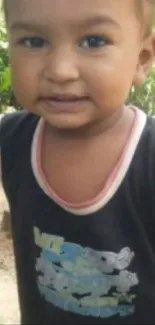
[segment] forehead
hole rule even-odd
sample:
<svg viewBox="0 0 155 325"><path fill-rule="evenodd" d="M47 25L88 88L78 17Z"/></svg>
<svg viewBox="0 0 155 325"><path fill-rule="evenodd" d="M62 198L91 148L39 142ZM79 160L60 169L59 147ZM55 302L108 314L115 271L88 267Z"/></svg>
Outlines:
<svg viewBox="0 0 155 325"><path fill-rule="evenodd" d="M13 20L18 20L35 22L40 23L44 21L48 24L56 23L57 25L62 23L67 24L79 22L90 16L91 17L98 15L107 15L116 20L120 21L120 19L124 21L129 17L133 16L134 11L133 0L32 0L7 0L8 7L8 11L9 23L15 22Z"/></svg>

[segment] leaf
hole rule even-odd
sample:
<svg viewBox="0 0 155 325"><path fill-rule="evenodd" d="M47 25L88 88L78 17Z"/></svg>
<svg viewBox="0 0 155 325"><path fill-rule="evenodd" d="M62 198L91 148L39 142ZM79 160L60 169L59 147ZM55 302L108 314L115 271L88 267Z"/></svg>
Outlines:
<svg viewBox="0 0 155 325"><path fill-rule="evenodd" d="M11 80L10 75L10 68L8 67L6 67L4 71L3 72L2 74L1 72L0 79L0 92L6 91L10 86L10 78Z"/></svg>

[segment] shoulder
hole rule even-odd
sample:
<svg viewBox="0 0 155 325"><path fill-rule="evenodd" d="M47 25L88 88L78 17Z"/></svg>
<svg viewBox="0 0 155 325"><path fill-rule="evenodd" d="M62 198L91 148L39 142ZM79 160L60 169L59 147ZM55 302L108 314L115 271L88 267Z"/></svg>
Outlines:
<svg viewBox="0 0 155 325"><path fill-rule="evenodd" d="M143 147L147 144L148 145L149 143L148 149L150 149L150 147L151 143L154 147L155 149L155 116L152 116L148 115L145 113L140 109L136 107L132 107L136 114L136 117L134 127L134 140L137 139L138 139L138 147Z"/></svg>
<svg viewBox="0 0 155 325"><path fill-rule="evenodd" d="M9 140L12 141L15 135L17 141L17 136L21 137L23 135L24 137L25 131L28 135L30 133L32 129L34 129L39 119L39 117L34 115L30 113L25 110L22 110L22 111L11 113L5 115L1 118L0 123L0 145L3 146L4 142Z"/></svg>
<svg viewBox="0 0 155 325"><path fill-rule="evenodd" d="M11 113L5 115L1 118L0 125L0 141L1 143L1 139L8 136L13 136L14 133L23 133L25 129L26 128L28 132L32 127L36 125L39 119L39 117L26 111L27 110L22 110L22 111ZM28 126L29 128L28 130L27 128Z"/></svg>
<svg viewBox="0 0 155 325"><path fill-rule="evenodd" d="M11 170L14 164L18 159L21 161L26 153L30 150L31 145L35 129L40 117L26 111L26 110L16 112L7 114L2 117L0 123L0 154L1 166L4 171Z"/></svg>
<svg viewBox="0 0 155 325"><path fill-rule="evenodd" d="M147 116L146 119L146 123L141 136L140 142L142 147L144 147L145 151L152 152L154 151L155 154L155 117L151 116Z"/></svg>
<svg viewBox="0 0 155 325"><path fill-rule="evenodd" d="M133 157L131 164L131 169L133 174L133 178L132 179L136 180L136 183L143 184L143 186L148 189L149 188L154 188L153 192L154 190L155 192L155 184L154 180L155 176L155 118L152 116L148 116L144 113L145 119L145 123L143 124L142 131L139 138ZM133 140L132 145L135 148L135 144ZM145 183L146 186L144 186Z"/></svg>
<svg viewBox="0 0 155 325"><path fill-rule="evenodd" d="M13 180L13 184L16 184L18 177L18 173L21 169L23 165L24 160L29 162L30 158L31 146L34 132L40 117L37 116L30 113L25 110L21 111L7 114L2 117L0 121L0 172L2 179L4 189L7 194L10 187L10 179Z"/></svg>

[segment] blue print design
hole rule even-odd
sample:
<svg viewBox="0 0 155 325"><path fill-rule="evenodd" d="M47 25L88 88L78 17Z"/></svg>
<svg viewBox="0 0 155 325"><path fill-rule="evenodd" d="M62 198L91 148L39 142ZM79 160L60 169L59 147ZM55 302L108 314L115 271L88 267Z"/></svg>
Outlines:
<svg viewBox="0 0 155 325"><path fill-rule="evenodd" d="M131 290L138 285L139 281L136 273L131 273L128 269L134 257L134 253L127 247L123 248L119 253L96 251L88 247L83 247L73 243L65 242L64 238L60 238L51 235L51 246L47 245L43 246L35 236L35 242L42 248L40 256L36 261L37 282L39 290L41 294L47 302L66 311L85 316L93 317L108 318L117 315L124 317L133 314L135 310L134 302L136 295L131 293ZM60 245L57 244L60 240Z"/></svg>

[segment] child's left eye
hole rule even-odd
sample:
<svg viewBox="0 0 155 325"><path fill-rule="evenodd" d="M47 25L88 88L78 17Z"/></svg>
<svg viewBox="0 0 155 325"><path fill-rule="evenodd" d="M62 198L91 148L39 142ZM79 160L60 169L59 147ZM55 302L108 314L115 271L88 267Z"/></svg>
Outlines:
<svg viewBox="0 0 155 325"><path fill-rule="evenodd" d="M37 37L26 37L24 38L20 40L19 40L18 44L28 48L43 48L45 45L46 41L44 39Z"/></svg>
<svg viewBox="0 0 155 325"><path fill-rule="evenodd" d="M91 35L89 36L84 37L80 43L80 47L88 49L86 48L96 48L105 46L108 42L107 38L103 36L92 35L91 37Z"/></svg>

